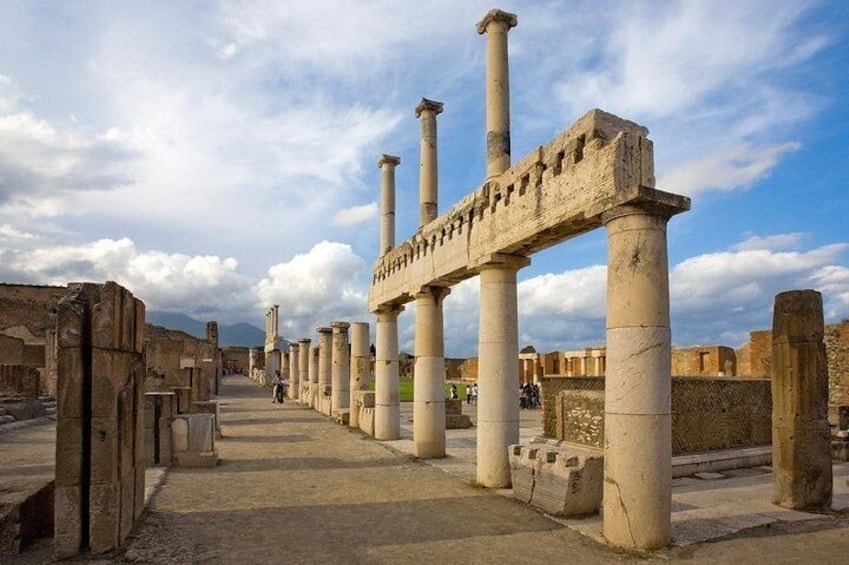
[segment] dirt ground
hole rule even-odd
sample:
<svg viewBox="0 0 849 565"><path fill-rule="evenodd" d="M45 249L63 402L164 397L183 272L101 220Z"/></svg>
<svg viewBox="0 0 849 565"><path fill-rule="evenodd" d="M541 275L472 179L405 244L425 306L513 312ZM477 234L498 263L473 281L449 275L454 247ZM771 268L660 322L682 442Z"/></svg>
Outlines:
<svg viewBox="0 0 849 565"><path fill-rule="evenodd" d="M849 519L828 518L802 524L765 528L726 540L658 552L645 556L617 553L511 499L475 487L421 461L394 453L356 432L334 424L312 410L287 400L283 406L272 403L267 392L243 377L227 377L222 388L224 437L218 443L221 464L211 469L172 469L153 500L144 520L131 535L124 549L114 555L82 560L97 563L244 563L537 563L563 560L579 563L603 563L625 561L679 561L689 563L849 563Z"/></svg>

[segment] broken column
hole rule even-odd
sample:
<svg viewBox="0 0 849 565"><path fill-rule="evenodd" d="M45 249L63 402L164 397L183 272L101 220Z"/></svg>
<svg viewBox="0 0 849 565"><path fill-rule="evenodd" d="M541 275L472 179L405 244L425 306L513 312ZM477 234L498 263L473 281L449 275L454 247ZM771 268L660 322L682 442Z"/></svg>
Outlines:
<svg viewBox="0 0 849 565"><path fill-rule="evenodd" d="M605 425L603 534L613 544L624 548L653 549L667 545L671 538L671 356L666 228L669 215L635 206L620 206L602 215L608 234L607 328L608 369L605 384Z"/></svg>
<svg viewBox="0 0 849 565"><path fill-rule="evenodd" d="M309 406L315 410L319 410L318 403L319 394L318 387L318 363L319 351L317 346L311 346L310 351L308 374L310 386Z"/></svg>
<svg viewBox="0 0 849 565"><path fill-rule="evenodd" d="M359 391L367 389L370 383L370 349L369 324L364 322L353 322L351 328L350 385L350 392L349 407L350 411L349 426L355 428L359 428L359 420L357 412L357 406L354 400L355 396Z"/></svg>
<svg viewBox="0 0 849 565"><path fill-rule="evenodd" d="M415 110L416 117L421 119L420 190L420 227L425 225L435 219L438 214L438 204L437 195L438 191L437 140L437 123L436 116L443 111L443 103L423 98Z"/></svg>
<svg viewBox="0 0 849 565"><path fill-rule="evenodd" d="M299 397L300 371L299 363L300 359L299 352L299 345L296 343L290 343L289 353L290 365L290 377L288 395L290 399L297 400Z"/></svg>
<svg viewBox="0 0 849 565"><path fill-rule="evenodd" d="M331 380L332 384L331 397L331 411L333 419L337 419L342 423L347 423L345 415L349 409L350 393L350 366L348 340L348 331L350 324L346 322L335 322L331 323L332 331Z"/></svg>
<svg viewBox="0 0 849 565"><path fill-rule="evenodd" d="M478 379L482 392L478 401L478 417L476 481L483 486L501 488L510 486L511 477L508 447L519 442L519 409L516 392L519 385L518 364L518 337L517 270L529 264L530 260L526 256L494 256L479 268L480 278L479 366Z"/></svg>
<svg viewBox="0 0 849 565"><path fill-rule="evenodd" d="M772 336L772 373L773 503L796 510L827 510L831 507L833 482L828 411L828 369L825 349L822 295L812 289L779 293L775 299Z"/></svg>
<svg viewBox="0 0 849 565"><path fill-rule="evenodd" d="M414 405L413 425L414 455L420 458L440 458L445 456L445 373L443 327L443 300L450 293L450 289L436 286L426 286L416 296L417 309L415 327Z"/></svg>
<svg viewBox="0 0 849 565"><path fill-rule="evenodd" d="M376 439L383 440L389 440L400 439L400 382L398 352L398 333L397 322L398 316L403 310L403 306L383 305L377 311L375 369L375 411L374 434Z"/></svg>
<svg viewBox="0 0 849 565"><path fill-rule="evenodd" d="M394 247L395 243L395 167L401 163L399 157L384 154L378 163L379 167L382 171L381 194L381 221L380 244L380 255L382 255Z"/></svg>
<svg viewBox="0 0 849 565"><path fill-rule="evenodd" d="M487 33L486 98L487 143L487 177L490 179L498 176L510 167L510 131L508 49L507 37L509 29L517 25L517 15L495 9L488 12L476 27L479 34Z"/></svg>
<svg viewBox="0 0 849 565"><path fill-rule="evenodd" d="M299 390L299 398L301 403L305 404L309 404L309 370L310 348L311 339L302 337L299 341L299 381L300 385Z"/></svg>
<svg viewBox="0 0 849 565"><path fill-rule="evenodd" d="M316 329L319 336L319 354L318 367L319 389L319 411L323 414L330 416L332 407L331 403L332 379L332 328L328 327L320 327Z"/></svg>

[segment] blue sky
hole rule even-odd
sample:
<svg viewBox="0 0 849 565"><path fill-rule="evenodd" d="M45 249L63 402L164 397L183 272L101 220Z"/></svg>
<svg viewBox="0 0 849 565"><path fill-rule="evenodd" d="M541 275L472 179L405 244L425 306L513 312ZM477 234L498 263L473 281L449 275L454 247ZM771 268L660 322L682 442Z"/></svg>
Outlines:
<svg viewBox="0 0 849 565"><path fill-rule="evenodd" d="M449 1L133 2L50 2L1 0L0 5L0 280L41 284L112 279L126 285L155 310L180 311L201 319L262 324L267 306L279 303L283 337L298 338L335 319L370 320L365 304L378 238L379 154L399 154L397 209L399 242L417 228L419 125L412 112L422 96L442 101L446 109L439 117L440 213L484 180L484 45L473 26L494 3ZM774 293L798 287L822 290L829 322L849 317L849 72L849 2L768 1L568 1L502 2L498 7L519 14L519 26L510 32L513 161L546 142L594 106L648 126L654 139L658 188L693 197L692 211L672 219L669 230L673 341L678 345L744 343L750 330L769 327ZM597 345L604 341L605 234L600 230L534 256L532 265L520 272L520 341L546 351ZM446 352L454 356L474 355L477 341L477 281L457 286L445 302ZM401 347L412 352L413 307L401 316Z"/></svg>

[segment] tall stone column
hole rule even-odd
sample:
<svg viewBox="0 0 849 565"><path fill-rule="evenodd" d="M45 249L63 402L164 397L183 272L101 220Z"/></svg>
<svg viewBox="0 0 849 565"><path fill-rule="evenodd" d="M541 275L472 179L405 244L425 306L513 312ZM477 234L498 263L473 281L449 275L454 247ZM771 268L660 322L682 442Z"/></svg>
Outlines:
<svg viewBox="0 0 849 565"><path fill-rule="evenodd" d="M319 396L318 371L319 350L317 346L312 346L310 350L309 367L308 371L310 387L310 395L309 404L311 408L318 410L319 408L318 402Z"/></svg>
<svg viewBox="0 0 849 565"><path fill-rule="evenodd" d="M331 413L348 410L350 393L350 366L348 342L348 331L350 324L346 322L335 322L331 323L332 331L332 362L331 376L332 386L331 399Z"/></svg>
<svg viewBox="0 0 849 565"><path fill-rule="evenodd" d="M495 9L488 12L476 27L479 34L487 33L486 102L487 146L487 175L488 179L498 176L510 167L510 119L509 96L508 46L507 39L508 31L517 25L517 15Z"/></svg>
<svg viewBox="0 0 849 565"><path fill-rule="evenodd" d="M632 206L622 206L602 215L608 234L607 319L606 335L608 362L605 384L605 434L603 508L603 535L614 545L626 548L653 549L667 545L671 539L671 359L668 270L666 230L668 215Z"/></svg>
<svg viewBox="0 0 849 565"><path fill-rule="evenodd" d="M298 351L299 355L299 399L302 404L309 404L310 400L308 391L309 381L309 359L311 338L300 338Z"/></svg>
<svg viewBox="0 0 849 565"><path fill-rule="evenodd" d="M395 246L395 167L401 163L400 157L384 154L378 163L378 167L382 170L381 195L381 220L380 243L380 257Z"/></svg>
<svg viewBox="0 0 849 565"><path fill-rule="evenodd" d="M290 369L290 361L288 352L284 351L280 351L280 356L281 362L280 366L281 376L287 380L287 382L291 382Z"/></svg>
<svg viewBox="0 0 849 565"><path fill-rule="evenodd" d="M477 460L476 481L483 486L500 488L511 486L511 477L507 446L519 443L519 409L516 392L519 386L518 339L517 270L530 264L530 259L520 256L496 256L479 267L480 278L479 367L478 379L480 390L478 402Z"/></svg>
<svg viewBox="0 0 849 565"><path fill-rule="evenodd" d="M437 123L436 116L443 111L443 103L422 98L421 102L415 110L416 117L421 119L420 181L420 228L438 217L438 172L437 149Z"/></svg>
<svg viewBox="0 0 849 565"><path fill-rule="evenodd" d="M440 458L445 456L445 376L443 322L443 301L451 289L435 286L423 287L416 297L417 309L415 331L415 342L413 439L414 443L414 455L420 458Z"/></svg>
<svg viewBox="0 0 849 565"><path fill-rule="evenodd" d="M775 299L772 336L772 385L773 503L796 510L827 510L831 507L833 488L833 473L831 455L831 437L828 419L828 371L825 347L822 295L812 289L779 293Z"/></svg>
<svg viewBox="0 0 849 565"><path fill-rule="evenodd" d="M356 391L367 390L371 380L370 361L370 347L369 324L365 322L353 322L351 328L350 385L349 405L350 409L349 426L353 428L359 428L358 412L355 400Z"/></svg>
<svg viewBox="0 0 849 565"><path fill-rule="evenodd" d="M404 307L395 305L381 306L376 312L377 322L376 331L375 380L375 438L379 440L394 440L400 438L400 384L398 350L398 333L397 320Z"/></svg>
<svg viewBox="0 0 849 565"><path fill-rule="evenodd" d="M299 360L299 345L295 343L291 343L289 348L290 368L290 377L288 395L290 399L297 400L299 397L300 375Z"/></svg>
<svg viewBox="0 0 849 565"><path fill-rule="evenodd" d="M319 386L318 399L318 410L327 416L331 416L331 407L330 398L324 396L325 387L332 386L332 328L328 327L320 327L316 329L319 336L319 348L318 371Z"/></svg>

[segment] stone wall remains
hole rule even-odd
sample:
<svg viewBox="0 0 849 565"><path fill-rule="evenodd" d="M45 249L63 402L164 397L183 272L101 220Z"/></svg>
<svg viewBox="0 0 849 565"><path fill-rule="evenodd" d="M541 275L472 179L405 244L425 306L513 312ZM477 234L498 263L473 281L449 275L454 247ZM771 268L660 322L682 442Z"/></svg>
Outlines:
<svg viewBox="0 0 849 565"><path fill-rule="evenodd" d="M671 373L675 376L696 376L715 377L719 376L730 377L737 375L737 367L736 352L730 347L712 345L714 346L697 346L685 348L673 348L672 357Z"/></svg>
<svg viewBox="0 0 849 565"><path fill-rule="evenodd" d="M41 376L39 370L35 367L23 365L12 365L2 364L0 367L0 397L29 399L34 400L40 396L40 380Z"/></svg>
<svg viewBox="0 0 849 565"><path fill-rule="evenodd" d="M69 294L59 302L56 315L58 342L58 375L54 552L58 558L70 557L86 550L99 554L117 548L126 537L143 510L145 471L144 416L144 380L145 306L127 290L112 282L101 284L71 284Z"/></svg>
<svg viewBox="0 0 849 565"><path fill-rule="evenodd" d="M684 455L726 449L771 445L771 381L760 379L686 377L672 377L672 431L673 455ZM599 449L604 445L603 417L604 413L604 377L599 377L543 378L543 420L544 434L548 437Z"/></svg>
<svg viewBox="0 0 849 565"><path fill-rule="evenodd" d="M219 355L216 341L196 338L184 332L148 324L147 329L146 357L147 363L146 386L147 392L170 392L176 388L189 388L191 392L191 401L208 401L214 393L214 388Z"/></svg>

